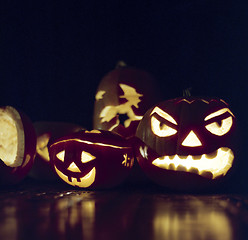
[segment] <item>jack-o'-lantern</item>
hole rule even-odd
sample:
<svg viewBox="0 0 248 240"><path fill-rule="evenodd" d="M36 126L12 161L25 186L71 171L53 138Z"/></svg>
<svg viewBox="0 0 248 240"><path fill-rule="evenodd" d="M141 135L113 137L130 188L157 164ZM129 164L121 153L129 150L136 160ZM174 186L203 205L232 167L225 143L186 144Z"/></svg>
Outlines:
<svg viewBox="0 0 248 240"><path fill-rule="evenodd" d="M127 177L133 165L134 156L132 147L129 142L119 135L109 131L91 130L93 131L81 131L58 139L50 146L49 151L51 161L58 176L65 182L70 185L82 188L108 188L116 186L123 182Z"/></svg>
<svg viewBox="0 0 248 240"><path fill-rule="evenodd" d="M150 109L145 115L138 127L136 135L140 140L136 150L138 161L141 167L148 176L158 184L177 189L196 189L205 186L211 186L214 182L223 181L223 177L229 174L234 166L235 156L233 144L235 140L236 119L226 102L220 99L204 98L183 97L162 102Z"/></svg>
<svg viewBox="0 0 248 240"><path fill-rule="evenodd" d="M50 181L59 180L58 176L53 170L53 168L50 163L48 148L51 142L58 138L84 129L80 126L73 123L61 122L38 121L33 124L37 136L36 155L33 166L28 175L39 180L46 180Z"/></svg>
<svg viewBox="0 0 248 240"><path fill-rule="evenodd" d="M27 115L11 106L0 107L0 182L2 185L15 184L22 180L28 173L31 168L32 167L36 151L36 137L33 125Z"/></svg>
<svg viewBox="0 0 248 240"><path fill-rule="evenodd" d="M99 85L95 96L95 100L93 122L93 129L99 129L113 131L125 137L130 137L134 136L139 122L147 110L154 104L160 100L159 86L156 83L155 79L149 73L142 70L129 67L125 65L118 65L117 68L108 73L101 81Z"/></svg>

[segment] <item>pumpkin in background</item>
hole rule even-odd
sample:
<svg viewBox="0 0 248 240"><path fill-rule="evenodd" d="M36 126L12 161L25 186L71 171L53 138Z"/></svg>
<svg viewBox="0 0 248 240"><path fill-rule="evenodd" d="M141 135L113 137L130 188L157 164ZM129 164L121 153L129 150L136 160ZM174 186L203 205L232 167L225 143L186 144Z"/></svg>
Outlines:
<svg viewBox="0 0 248 240"><path fill-rule="evenodd" d="M155 79L148 73L139 69L128 67L121 61L117 66L117 68L111 71L105 76L104 76L99 85L95 97L93 124L93 128L103 130L113 131L125 137L132 137L134 136L139 122L145 113L153 104L157 103L160 99L159 87L156 83Z"/></svg>
<svg viewBox="0 0 248 240"><path fill-rule="evenodd" d="M5 106L0 108L0 182L2 185L15 184L19 182L27 175L33 164L34 159L36 151L36 137L34 129L32 123L27 115L11 106Z"/></svg>
<svg viewBox="0 0 248 240"><path fill-rule="evenodd" d="M133 160L134 160L132 147L129 142L119 135L112 132L106 131L93 130L91 131L81 131L58 139L50 146L49 150L50 158L55 170L60 178L65 182L70 185L82 188L108 188L116 186L123 182L128 176L133 165Z"/></svg>
<svg viewBox="0 0 248 240"><path fill-rule="evenodd" d="M39 180L46 180L51 181L59 179L52 166L50 163L50 159L49 155L48 148L51 142L58 138L84 129L80 126L73 123L61 122L38 121L33 124L37 136L36 155L33 166L28 175Z"/></svg>
<svg viewBox="0 0 248 240"><path fill-rule="evenodd" d="M136 134L139 140L137 145L136 152L138 161L141 167L144 171L152 180L161 185L171 188L181 190L191 190L203 188L204 186L209 187L215 183L223 181L224 177L230 173L235 163L235 149L234 144L236 141L236 120L227 103L220 99L204 98L183 97L162 102L151 108L145 115L138 127Z"/></svg>

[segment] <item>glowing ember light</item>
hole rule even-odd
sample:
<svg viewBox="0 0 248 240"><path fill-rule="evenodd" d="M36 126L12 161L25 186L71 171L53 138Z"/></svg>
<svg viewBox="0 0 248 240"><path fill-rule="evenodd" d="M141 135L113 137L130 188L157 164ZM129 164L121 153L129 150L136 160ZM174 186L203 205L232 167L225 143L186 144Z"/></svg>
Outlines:
<svg viewBox="0 0 248 240"><path fill-rule="evenodd" d="M210 154L204 154L200 156L191 156L193 155L185 156L176 155L170 156L165 156L155 159L152 164L160 168L169 170L173 170L189 172L195 173L199 175L205 176L213 179L221 175L225 175L232 166L234 157L234 155L231 149L224 147L222 147ZM206 174L207 172L212 174Z"/></svg>

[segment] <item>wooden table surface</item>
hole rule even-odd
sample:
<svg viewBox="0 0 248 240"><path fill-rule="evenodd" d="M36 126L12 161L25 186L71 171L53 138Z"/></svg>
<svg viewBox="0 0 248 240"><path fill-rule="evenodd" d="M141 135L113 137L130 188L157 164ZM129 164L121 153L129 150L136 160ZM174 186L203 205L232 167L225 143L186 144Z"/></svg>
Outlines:
<svg viewBox="0 0 248 240"><path fill-rule="evenodd" d="M75 240L87 239L110 240L132 239L141 240L147 239L158 240L162 239L177 240L198 239L215 240L248 239L248 194L190 194L170 193L150 185L135 186L127 185L115 189L100 191L88 191L80 190L60 184L39 183L28 180L16 186L0 190L0 240L39 239L45 240L52 239L62 240L66 239Z"/></svg>

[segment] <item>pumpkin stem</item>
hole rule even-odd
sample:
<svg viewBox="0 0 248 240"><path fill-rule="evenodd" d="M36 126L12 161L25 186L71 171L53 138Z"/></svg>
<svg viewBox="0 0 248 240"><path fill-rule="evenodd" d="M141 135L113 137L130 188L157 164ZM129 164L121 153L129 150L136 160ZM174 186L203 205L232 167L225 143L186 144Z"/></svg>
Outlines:
<svg viewBox="0 0 248 240"><path fill-rule="evenodd" d="M183 90L183 97L190 97L191 95L191 93L192 87L190 87L188 88Z"/></svg>
<svg viewBox="0 0 248 240"><path fill-rule="evenodd" d="M121 61L118 61L115 67L116 69L120 68L127 67L127 65L124 61L120 60Z"/></svg>

